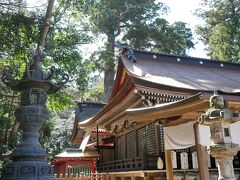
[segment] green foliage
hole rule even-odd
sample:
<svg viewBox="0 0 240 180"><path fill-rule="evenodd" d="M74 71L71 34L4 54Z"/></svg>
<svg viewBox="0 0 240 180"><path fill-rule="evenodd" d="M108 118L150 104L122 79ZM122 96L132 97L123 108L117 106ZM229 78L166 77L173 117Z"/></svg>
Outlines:
<svg viewBox="0 0 240 180"><path fill-rule="evenodd" d="M17 93L14 93L1 82L0 83L0 160L7 161L8 161L8 156L13 149L16 145L19 140L19 135L17 132L13 131L16 126L14 112L17 107L19 104L19 97ZM11 138L8 137L11 135Z"/></svg>
<svg viewBox="0 0 240 180"><path fill-rule="evenodd" d="M130 29L127 33L123 38L125 47L126 46L134 47L141 50L147 50L161 52L171 54L176 54L185 55L188 49L193 48L194 46L191 29L187 27L185 23L181 22L176 22L171 25L164 19L157 18L157 19L150 23L146 22L136 24L136 28Z"/></svg>
<svg viewBox="0 0 240 180"><path fill-rule="evenodd" d="M208 51L210 56L214 59L218 59L235 62L239 61L240 53L240 20L239 22L240 16L240 1L224 0L203 0L202 9L199 9L197 15L201 17L205 20L205 24L197 28L197 32L200 36L202 41L208 46Z"/></svg>
<svg viewBox="0 0 240 180"><path fill-rule="evenodd" d="M152 0L97 0L90 6L89 11L90 21L93 32L97 35L101 34L105 35L104 46L94 53L91 57L100 71L104 71L104 99L106 100L110 94L114 79L114 70L116 57L115 44L117 42L126 46L142 50L150 50L159 51L164 53L181 54L186 54L187 50L193 47L192 36L191 30L187 27L185 23L177 22L172 25L169 24L165 19L161 18L162 14L167 14L168 8L162 3Z"/></svg>
<svg viewBox="0 0 240 180"><path fill-rule="evenodd" d="M75 146L71 145L70 139L72 132L73 125L74 119L74 111L73 107L69 107L64 110L60 111L54 111L54 113L52 113L52 117L51 121L46 129L46 135L49 135L42 142L50 154L51 155L50 159L51 159L56 155L60 153L66 148L74 147Z"/></svg>
<svg viewBox="0 0 240 180"><path fill-rule="evenodd" d="M54 123L52 119L51 119L49 120L48 120L45 122L40 130L40 136L39 140L41 144L45 147L47 147L45 146L49 143L48 142L51 138L52 132L54 128Z"/></svg>
<svg viewBox="0 0 240 180"><path fill-rule="evenodd" d="M103 93L104 95L103 83L98 83L97 85L92 87L89 91L85 93L84 97L84 101L87 102L99 102L97 103L103 102Z"/></svg>
<svg viewBox="0 0 240 180"><path fill-rule="evenodd" d="M71 105L73 105L72 99L73 97L73 95L67 93L62 91L59 91L55 93L50 95L48 100L47 107L51 110L55 110L60 111L65 109Z"/></svg>
<svg viewBox="0 0 240 180"><path fill-rule="evenodd" d="M80 18L81 13L77 15L66 10L73 4L67 3L61 4L60 0L55 9L53 21L50 26L49 34L46 39L44 69L48 72L51 65L55 65L57 69L58 69L54 78L59 80L65 72L71 77L69 85L75 85L76 80L81 79L82 81L87 80L92 67L90 63L85 67L86 64L83 59L79 47L83 44L87 43L92 40L87 34L87 27L80 21L74 18ZM41 29L46 6L44 6L39 9L28 9L18 0L13 0L12 4L18 4L17 8L14 6L6 6L0 13L0 70L2 71L4 66L8 65L12 67L17 66L19 67L19 74L15 77L20 78L23 74L26 63L31 61L38 42L40 29ZM20 106L18 93L12 91L0 82L0 159L5 161L12 149L15 148L16 144L19 139L21 131L17 131L19 125L16 121L14 114L15 109ZM49 108L61 111L73 105L72 96L68 91L61 91L57 93L49 96L48 105ZM50 120L46 122L40 132L42 144L48 144L49 138L55 124L51 118ZM84 72L79 76L80 72ZM0 4L0 8L2 8L1 3Z"/></svg>

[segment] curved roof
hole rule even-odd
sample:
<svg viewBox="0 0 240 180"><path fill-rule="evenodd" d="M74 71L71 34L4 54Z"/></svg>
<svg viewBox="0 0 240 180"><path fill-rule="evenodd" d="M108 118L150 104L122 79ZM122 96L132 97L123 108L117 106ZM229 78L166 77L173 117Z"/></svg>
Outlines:
<svg viewBox="0 0 240 180"><path fill-rule="evenodd" d="M138 101L142 97L134 91L138 91L140 88L155 89L159 92L165 92L163 91L171 92L174 94L184 94L188 96L191 96L200 92L209 92L211 93L216 90L221 91L225 94L232 94L239 95L240 91L240 65L237 64L198 58L162 54L151 52L131 51L131 56L129 56L128 49L125 49L119 58L117 74L112 94L107 105L92 118L88 121L83 122L78 126L87 127L112 123L116 118L122 114L127 114L126 109L133 108L133 103Z"/></svg>
<svg viewBox="0 0 240 180"><path fill-rule="evenodd" d="M121 57L124 66L130 74L140 82L139 80L143 81L162 85L167 86L171 88L179 88L187 90L210 91L219 90L228 93L240 93L240 65L236 64L226 63L218 61L188 57L183 57L177 56L143 52L138 51L134 51L136 58L136 62L133 62L128 59L127 55L123 54Z"/></svg>

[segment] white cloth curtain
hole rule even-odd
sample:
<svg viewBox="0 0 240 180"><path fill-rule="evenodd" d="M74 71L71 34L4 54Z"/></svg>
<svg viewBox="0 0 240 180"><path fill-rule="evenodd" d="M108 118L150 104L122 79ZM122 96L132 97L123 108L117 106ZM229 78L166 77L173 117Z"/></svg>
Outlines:
<svg viewBox="0 0 240 180"><path fill-rule="evenodd" d="M195 145L195 141L193 125L196 122L190 122L188 123L176 126L166 127L164 127L164 137L165 149L183 149Z"/></svg>
<svg viewBox="0 0 240 180"><path fill-rule="evenodd" d="M164 127L164 137L165 149L182 149L190 147L194 145L195 145L195 138L194 129L193 125L197 122L195 121L176 126L166 127ZM208 126L204 126L199 124L198 129L199 127L199 144L203 145L204 146L209 146L212 144L210 138L210 127ZM230 125L230 131L232 139L232 142L240 145L240 122L235 122Z"/></svg>

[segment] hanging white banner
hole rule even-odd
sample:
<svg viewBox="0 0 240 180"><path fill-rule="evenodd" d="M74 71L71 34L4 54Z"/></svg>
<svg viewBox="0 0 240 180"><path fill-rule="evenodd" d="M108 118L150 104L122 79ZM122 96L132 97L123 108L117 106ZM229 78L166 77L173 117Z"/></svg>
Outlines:
<svg viewBox="0 0 240 180"><path fill-rule="evenodd" d="M193 121L188 123L176 126L166 127L164 127L164 137L165 149L182 149L190 147L195 145L195 135L193 126L196 122L197 121ZM211 136L210 131L210 127L208 126L200 125L200 123L198 127L199 135L199 144L200 144L207 147L208 146L212 145L212 143L210 137ZM230 124L230 130L232 141L232 142L240 145L240 134L239 136L240 128L240 122L237 122Z"/></svg>
<svg viewBox="0 0 240 180"><path fill-rule="evenodd" d="M188 123L176 126L166 127L164 127L164 137L165 149L182 149L190 147L194 145L195 145L195 139L193 125L196 122L190 122Z"/></svg>
<svg viewBox="0 0 240 180"><path fill-rule="evenodd" d="M198 169L198 163L197 152L193 152L192 155L192 161L193 169Z"/></svg>
<svg viewBox="0 0 240 180"><path fill-rule="evenodd" d="M177 168L177 159L176 152L175 151L171 151L171 158L172 164L172 168Z"/></svg>
<svg viewBox="0 0 240 180"><path fill-rule="evenodd" d="M180 152L181 165L181 169L189 169L188 157L188 153L184 152L182 152L181 154Z"/></svg>

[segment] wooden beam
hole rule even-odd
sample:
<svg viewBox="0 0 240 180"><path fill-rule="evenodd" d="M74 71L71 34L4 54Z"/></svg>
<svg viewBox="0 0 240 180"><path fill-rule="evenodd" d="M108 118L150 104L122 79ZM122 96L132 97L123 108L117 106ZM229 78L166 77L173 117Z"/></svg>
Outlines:
<svg viewBox="0 0 240 180"><path fill-rule="evenodd" d="M185 123L193 121L193 119L179 118L179 119L172 121L167 120L165 126L164 124L165 127L174 126L180 125Z"/></svg>
<svg viewBox="0 0 240 180"><path fill-rule="evenodd" d="M209 173L208 164L206 148L203 146L199 144L199 130L198 128L199 124L197 123L195 124L194 125L195 141L197 153L198 162L199 174L201 180L209 180Z"/></svg>
<svg viewBox="0 0 240 180"><path fill-rule="evenodd" d="M173 180L173 174L172 161L171 154L171 150L165 150L165 160L166 170L166 174L167 180Z"/></svg>
<svg viewBox="0 0 240 180"><path fill-rule="evenodd" d="M132 113L132 115L134 119L136 122L140 122L143 121L143 122L156 120L161 118L162 119L171 117L175 116L179 116L183 115L192 111L198 111L203 110L209 107L208 102L204 101L200 102L187 104L179 105L175 107L171 107L163 109L157 108L153 109L155 110L147 111L148 110L144 111L144 110L138 113Z"/></svg>

